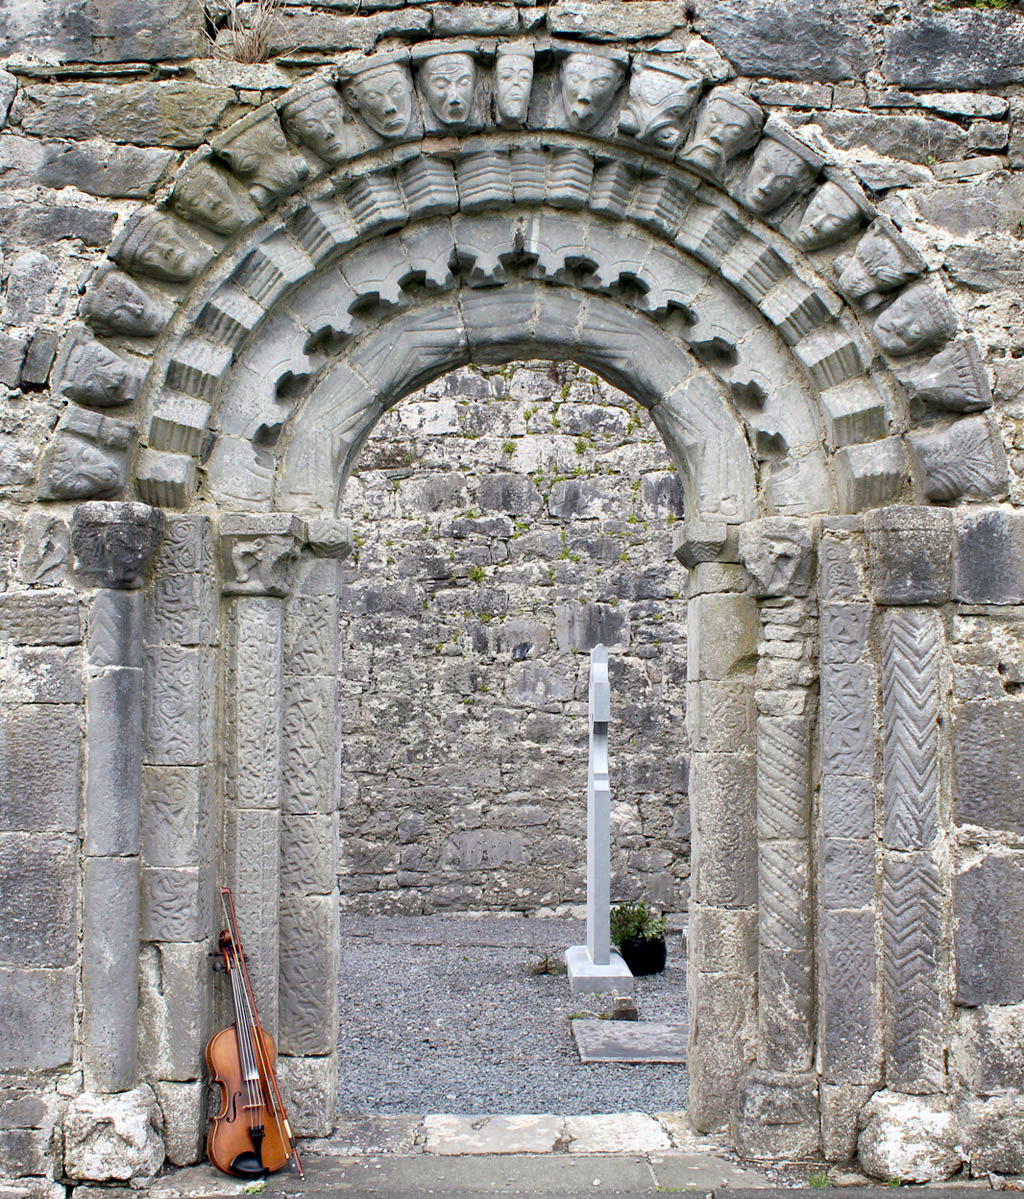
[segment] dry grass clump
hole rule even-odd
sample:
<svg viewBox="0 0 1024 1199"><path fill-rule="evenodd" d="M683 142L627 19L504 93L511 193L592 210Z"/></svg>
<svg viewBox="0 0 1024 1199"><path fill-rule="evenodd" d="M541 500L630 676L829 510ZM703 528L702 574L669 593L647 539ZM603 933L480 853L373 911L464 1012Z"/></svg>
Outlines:
<svg viewBox="0 0 1024 1199"><path fill-rule="evenodd" d="M283 0L226 0L218 6L219 11L213 23L213 32L208 34L214 57L247 64L264 63L268 61L283 6Z"/></svg>

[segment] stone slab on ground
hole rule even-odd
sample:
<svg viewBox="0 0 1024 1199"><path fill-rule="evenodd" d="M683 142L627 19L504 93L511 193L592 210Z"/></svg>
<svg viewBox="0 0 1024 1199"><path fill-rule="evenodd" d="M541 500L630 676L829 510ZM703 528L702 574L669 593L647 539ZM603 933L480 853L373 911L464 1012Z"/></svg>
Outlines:
<svg viewBox="0 0 1024 1199"><path fill-rule="evenodd" d="M685 1063L687 1059L688 1025L684 1024L665 1024L637 1021L576 1019L571 1021L572 1031L582 1063L608 1062L635 1063L641 1062Z"/></svg>
<svg viewBox="0 0 1024 1199"><path fill-rule="evenodd" d="M426 1116L423 1123L426 1136L425 1149L427 1153L445 1156L532 1153L551 1152L561 1135L563 1122L560 1117L552 1115L464 1116L439 1114Z"/></svg>

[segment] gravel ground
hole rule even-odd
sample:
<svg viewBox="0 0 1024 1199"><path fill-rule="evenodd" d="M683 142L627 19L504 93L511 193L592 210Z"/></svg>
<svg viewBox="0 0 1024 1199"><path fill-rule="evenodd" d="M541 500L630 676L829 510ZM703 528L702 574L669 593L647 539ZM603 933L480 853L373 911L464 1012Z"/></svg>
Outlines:
<svg viewBox="0 0 1024 1199"><path fill-rule="evenodd" d="M591 1114L637 1110L649 1113L685 1108L688 1081L685 1067L655 1064L580 1064L567 1019L572 1014L595 1015L607 1008L591 996L571 994L565 975L534 974L530 969L546 952L558 963L566 946L585 942L585 925L577 921L526 917L431 917L411 918L344 917L340 968L339 1109L340 1113ZM681 937L669 936L669 964L664 974L636 980L634 998L642 1021L681 1022L687 1020L685 964Z"/></svg>

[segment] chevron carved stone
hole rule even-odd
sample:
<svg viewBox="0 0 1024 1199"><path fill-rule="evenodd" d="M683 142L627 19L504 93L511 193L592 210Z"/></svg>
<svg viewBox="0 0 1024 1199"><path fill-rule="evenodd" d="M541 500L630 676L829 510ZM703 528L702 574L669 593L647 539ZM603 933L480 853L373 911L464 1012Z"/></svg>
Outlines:
<svg viewBox="0 0 1024 1199"><path fill-rule="evenodd" d="M911 1093L932 1093L943 1089L944 1061L938 949L943 939L940 878L937 866L923 852L904 855L890 855L885 865L883 900L883 920L886 1066L888 1087Z"/></svg>
<svg viewBox="0 0 1024 1199"><path fill-rule="evenodd" d="M760 837L770 839L807 837L810 804L809 783L809 723L806 717L770 718L762 716L758 720L757 737L758 821Z"/></svg>
<svg viewBox="0 0 1024 1199"><path fill-rule="evenodd" d="M902 849L925 848L936 836L939 775L939 672L943 635L939 616L930 609L899 609L888 611L883 622L882 653L884 801L884 839L887 846Z"/></svg>

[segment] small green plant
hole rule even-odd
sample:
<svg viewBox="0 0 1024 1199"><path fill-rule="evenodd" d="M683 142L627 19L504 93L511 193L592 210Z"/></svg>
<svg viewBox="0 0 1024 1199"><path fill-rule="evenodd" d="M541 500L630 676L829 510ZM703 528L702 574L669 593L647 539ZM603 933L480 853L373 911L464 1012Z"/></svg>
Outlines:
<svg viewBox="0 0 1024 1199"><path fill-rule="evenodd" d="M610 932L612 943L620 949L624 941L637 937L649 940L656 940L664 935L665 927L664 917L655 915L643 900L632 903L622 904L612 908L610 915Z"/></svg>
<svg viewBox="0 0 1024 1199"><path fill-rule="evenodd" d="M266 1185L266 1180L261 1180L249 1184L242 1188L242 1194L260 1194L264 1192Z"/></svg>
<svg viewBox="0 0 1024 1199"><path fill-rule="evenodd" d="M502 442L502 453L508 457L510 457L514 455L516 448L516 443L512 440L508 439Z"/></svg>
<svg viewBox="0 0 1024 1199"><path fill-rule="evenodd" d="M586 453L589 447L589 443L583 435L577 437L574 443L574 447L575 451L578 455L582 455Z"/></svg>
<svg viewBox="0 0 1024 1199"><path fill-rule="evenodd" d="M808 1177L808 1184L811 1188L822 1189L830 1187L831 1183L826 1169L821 1169L816 1171L811 1172Z"/></svg>
<svg viewBox="0 0 1024 1199"><path fill-rule="evenodd" d="M474 582L482 582L486 576L486 573L483 567L479 565L474 565L469 569L468 578Z"/></svg>

